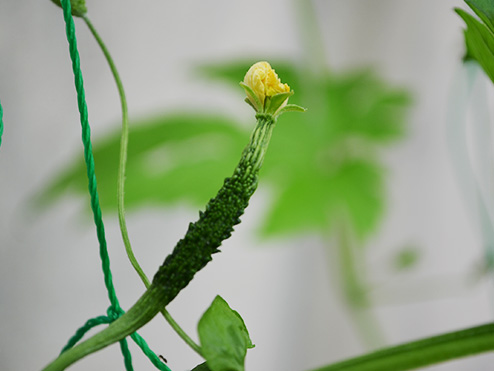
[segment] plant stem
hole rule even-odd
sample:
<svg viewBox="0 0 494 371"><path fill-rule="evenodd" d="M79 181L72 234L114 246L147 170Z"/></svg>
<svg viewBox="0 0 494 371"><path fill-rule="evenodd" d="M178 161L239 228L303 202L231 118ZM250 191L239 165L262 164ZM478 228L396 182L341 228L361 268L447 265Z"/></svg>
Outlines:
<svg viewBox="0 0 494 371"><path fill-rule="evenodd" d="M87 16L83 15L82 17L101 49L105 57L113 75L120 97L122 117L122 123L119 162L117 184L117 206L119 222L122 237L127 255L132 265L143 282L146 288L149 288L150 283L134 254L130 241L126 224L125 215L124 193L125 185L125 178L129 132L128 121L128 109L126 97L122 81L115 64L105 44L94 26ZM200 346L193 341L178 324L167 310L163 309L161 313L166 320L175 331L192 349L202 356L201 350Z"/></svg>
<svg viewBox="0 0 494 371"><path fill-rule="evenodd" d="M107 48L99 34L88 17L84 14L83 19L100 47L108 63L117 86L120 98L122 115L122 124L119 163L117 185L117 203L119 223L123 240L127 254L132 265L143 281L149 283L147 278L136 259L131 246L125 219L124 193L125 173L127 159L128 137L128 113L127 102L122 82L114 62Z"/></svg>
<svg viewBox="0 0 494 371"><path fill-rule="evenodd" d="M212 254L219 252L218 248L224 240L230 237L234 226L240 222L240 218L248 204L250 198L257 187L258 174L264 158L275 123L275 119L271 115L257 114L257 124L232 176L227 178L215 198L211 199L197 221L190 224L185 237L179 241L173 251L166 259L155 275L150 286L139 300L123 315L103 330L87 340L61 354L58 358L46 367L43 371L60 371L82 358L122 339L131 334L147 323L160 311L165 308L207 263L212 260Z"/></svg>
<svg viewBox="0 0 494 371"><path fill-rule="evenodd" d="M152 319L159 311L163 306L164 292L153 286L152 285L129 310L103 330L93 336L87 340L64 352L56 359L46 367L42 371L59 371L63 370L80 359L120 340L132 334Z"/></svg>
<svg viewBox="0 0 494 371"><path fill-rule="evenodd" d="M460 358L494 350L494 323L490 323L485 325L432 337L384 349L358 357L319 368L311 371L392 371L409 370L450 360Z"/></svg>

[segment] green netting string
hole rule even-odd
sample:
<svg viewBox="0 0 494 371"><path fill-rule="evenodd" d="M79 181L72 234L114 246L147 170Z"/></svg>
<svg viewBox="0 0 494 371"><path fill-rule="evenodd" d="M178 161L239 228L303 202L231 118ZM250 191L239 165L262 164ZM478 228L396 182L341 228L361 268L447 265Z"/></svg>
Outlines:
<svg viewBox="0 0 494 371"><path fill-rule="evenodd" d="M71 7L70 0L61 0L66 28L66 33L69 46L69 52L72 63L72 67L77 95L78 106L82 131L82 138L84 149L84 157L86 164L88 181L88 185L91 201L91 207L96 228L100 255L104 275L104 279L112 309L116 312L120 312L121 310L116 294L113 283L108 252L106 243L105 232L99 200L95 171L95 167L90 136L90 128L88 120L88 114L86 101L79 55L77 48L77 42L75 34L75 27L71 13ZM132 371L131 356L124 338L120 343L125 361L126 369Z"/></svg>
<svg viewBox="0 0 494 371"><path fill-rule="evenodd" d="M105 276L105 283L110 301L113 307L120 308L116 295L112 279L105 235L105 231L99 201L95 171L95 167L90 136L90 127L88 121L88 115L82 73L80 67L80 61L75 33L75 27L71 13L70 0L62 0L64 17L66 24L66 32L69 45L69 51L72 62L72 66L77 94L78 106L82 131L82 138L84 149L84 157L86 164L88 181L88 185L91 201L91 206L96 227L97 235L100 247L100 255L102 262L103 271Z"/></svg>
<svg viewBox="0 0 494 371"><path fill-rule="evenodd" d="M61 0L64 18L66 25L66 33L69 46L69 52L72 63L72 67L77 94L78 106L82 131L82 138L84 149L84 157L86 164L88 180L88 185L91 201L91 205L99 243L100 258L101 258L105 284L111 305L107 312L109 316L101 316L88 320L85 325L81 327L65 346L63 351L68 349L77 343L88 330L97 325L104 323L109 323L113 321L124 313L123 309L120 306L113 283L103 221L102 216L97 189L94 160L90 136L90 128L88 120L88 114L79 55L77 48L77 42L75 32L75 27L71 12L71 7L70 0ZM135 333L131 336L145 354L158 369L165 371L171 371L147 345L146 342L137 334ZM126 339L122 339L120 343L121 350L124 357L124 361L126 370L133 371L131 356Z"/></svg>

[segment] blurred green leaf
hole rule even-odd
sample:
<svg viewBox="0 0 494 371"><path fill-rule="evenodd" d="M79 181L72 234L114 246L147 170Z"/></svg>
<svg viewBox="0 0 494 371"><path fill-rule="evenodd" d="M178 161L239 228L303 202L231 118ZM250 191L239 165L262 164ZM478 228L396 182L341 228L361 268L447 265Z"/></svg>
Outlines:
<svg viewBox="0 0 494 371"><path fill-rule="evenodd" d="M211 371L243 371L246 353L248 348L254 348L246 327L242 318L237 312L231 309L224 299L217 295L210 307L206 311L201 318L198 325L198 331L202 352L206 360L207 365Z"/></svg>
<svg viewBox="0 0 494 371"><path fill-rule="evenodd" d="M263 233L268 234L291 234L307 232L326 233L334 225L338 225L338 221L346 215L361 237L372 231L381 216L383 208L383 182L381 170L373 164L360 161L346 162L326 172L319 168L306 168L307 172L298 174L288 181L285 186L281 185L273 206L263 227Z"/></svg>
<svg viewBox="0 0 494 371"><path fill-rule="evenodd" d="M464 0L469 6L482 20L487 26L491 32L494 32L494 3L490 0Z"/></svg>
<svg viewBox="0 0 494 371"><path fill-rule="evenodd" d="M271 141L268 155L261 170L262 184L271 185L273 202L261 227L264 236L292 233L312 232L326 234L332 223L342 217L351 221L355 234L363 239L376 229L385 207L384 173L379 158L383 146L392 143L403 136L405 115L411 99L405 91L390 87L370 71L361 71L343 74L328 74L314 78L304 68L281 61L272 63L283 82L287 82L296 93L289 101L309 108L305 114L287 113L280 118ZM238 123L206 113L198 115L166 116L147 122L132 122L129 146L129 161L126 185L126 203L129 208L144 204L167 204L187 201L200 206L216 193L225 177L230 175L248 139L248 134ZM94 145L99 186L104 206L116 208L115 187L120 134L116 133L109 138ZM203 75L229 83L240 99L245 95L239 84L250 64L244 61L214 66L204 66L199 69ZM49 194L57 196L63 188L86 192L85 170L82 162L68 171L50 188Z"/></svg>
<svg viewBox="0 0 494 371"><path fill-rule="evenodd" d="M494 34L483 24L471 15L461 9L455 9L455 10L465 22L467 26L467 28L464 33L467 52L466 59L473 59L478 62L492 82L494 82Z"/></svg>

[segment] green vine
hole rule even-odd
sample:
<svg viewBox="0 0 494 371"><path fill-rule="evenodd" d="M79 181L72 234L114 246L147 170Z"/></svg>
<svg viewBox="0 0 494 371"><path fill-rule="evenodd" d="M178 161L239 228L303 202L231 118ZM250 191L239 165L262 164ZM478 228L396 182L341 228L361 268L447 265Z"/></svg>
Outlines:
<svg viewBox="0 0 494 371"><path fill-rule="evenodd" d="M311 371L389 371L410 370L450 360L473 355L494 350L494 323L432 337L384 349L345 361L316 369Z"/></svg>

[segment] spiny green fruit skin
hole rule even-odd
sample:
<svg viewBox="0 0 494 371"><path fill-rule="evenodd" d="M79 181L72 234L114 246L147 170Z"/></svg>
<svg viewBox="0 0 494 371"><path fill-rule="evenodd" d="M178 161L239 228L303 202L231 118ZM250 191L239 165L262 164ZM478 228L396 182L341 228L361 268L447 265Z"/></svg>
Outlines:
<svg viewBox="0 0 494 371"><path fill-rule="evenodd" d="M172 253L166 259L154 277L152 285L158 287L164 292L166 306L193 278L196 273L212 260L212 254L219 252L218 248L224 240L229 238L235 225L240 224L240 218L248 204L250 198L256 189L258 182L258 174L267 145L274 125L274 118L260 118L250 142L244 150L242 157L232 177L225 179L223 186L215 197L209 201L204 211L199 213L199 220L190 224L185 237L178 242ZM264 146L263 151L258 151L258 146Z"/></svg>

